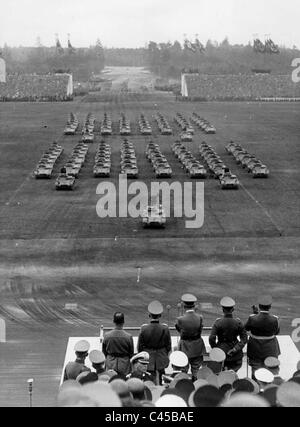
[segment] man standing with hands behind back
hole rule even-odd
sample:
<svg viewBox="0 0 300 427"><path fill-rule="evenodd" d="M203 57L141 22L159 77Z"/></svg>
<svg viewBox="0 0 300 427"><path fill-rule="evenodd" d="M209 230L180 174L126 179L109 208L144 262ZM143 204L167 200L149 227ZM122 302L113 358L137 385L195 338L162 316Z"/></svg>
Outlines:
<svg viewBox="0 0 300 427"><path fill-rule="evenodd" d="M177 319L175 326L180 335L180 339L178 347L178 350L184 352L187 356L191 366L192 378L195 382L197 378L197 373L203 362L203 356L205 352L205 345L201 336L203 327L203 317L195 312L195 310L197 299L194 295L188 294L184 294L181 299L183 303L185 311L185 314Z"/></svg>

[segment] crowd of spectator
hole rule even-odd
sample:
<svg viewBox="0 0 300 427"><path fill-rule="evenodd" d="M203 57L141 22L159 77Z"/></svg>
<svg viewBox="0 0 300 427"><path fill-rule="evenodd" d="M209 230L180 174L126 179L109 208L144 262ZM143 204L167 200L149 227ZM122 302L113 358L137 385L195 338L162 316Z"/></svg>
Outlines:
<svg viewBox="0 0 300 427"><path fill-rule="evenodd" d="M263 98L300 98L300 85L293 82L290 75L278 75L260 74L220 75L188 74L185 76L188 92L188 98L195 98L209 101L212 100L257 100Z"/></svg>
<svg viewBox="0 0 300 427"><path fill-rule="evenodd" d="M194 295L186 294L181 297L184 311L176 320L175 327L179 335L178 347L173 348L169 326L160 322L164 308L160 302L154 301L148 305L149 323L141 327L137 343L137 351L135 355L133 337L124 330L125 317L123 313L118 312L114 314L115 328L104 335L102 349L90 350L90 342L83 340L77 342L74 348L76 359L65 366L63 379L57 398L57 406L128 407L285 407L300 406L300 360L293 376L287 381L280 377L280 350L276 335L280 332L278 317L270 313L273 298L261 295L258 307L252 306L253 312L245 324L234 315L235 301L227 296L220 301L224 316L215 321L209 337L210 350L208 359L204 358L206 350L202 336L203 318L196 308L197 299ZM237 373L241 369L243 358L243 349L247 343L248 362L252 369L252 377L240 378ZM85 363L88 357L91 368Z"/></svg>
<svg viewBox="0 0 300 427"><path fill-rule="evenodd" d="M69 75L65 74L49 74L45 75L27 74L11 74L6 76L6 83L0 83L0 101L28 101L32 102L37 101L48 101L52 102L59 101L67 101L72 99L72 96L68 93Z"/></svg>

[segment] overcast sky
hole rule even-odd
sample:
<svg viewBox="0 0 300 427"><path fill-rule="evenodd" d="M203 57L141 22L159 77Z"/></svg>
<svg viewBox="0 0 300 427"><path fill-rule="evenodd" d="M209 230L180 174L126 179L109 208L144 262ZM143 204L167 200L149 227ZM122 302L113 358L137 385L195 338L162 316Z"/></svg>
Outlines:
<svg viewBox="0 0 300 427"><path fill-rule="evenodd" d="M55 33L59 34L62 45L66 45L68 32L74 46L82 47L94 44L98 36L105 47L142 47L150 40L158 42L177 41L183 42L184 34L191 38L198 34L201 41L205 42L209 39L221 41L227 36L231 43L247 43L253 39L253 34L258 34L262 40L268 33L276 43L291 47L295 45L300 49L300 0L153 0L0 0L0 48L5 43L11 46L35 46L38 35L45 46L54 46Z"/></svg>

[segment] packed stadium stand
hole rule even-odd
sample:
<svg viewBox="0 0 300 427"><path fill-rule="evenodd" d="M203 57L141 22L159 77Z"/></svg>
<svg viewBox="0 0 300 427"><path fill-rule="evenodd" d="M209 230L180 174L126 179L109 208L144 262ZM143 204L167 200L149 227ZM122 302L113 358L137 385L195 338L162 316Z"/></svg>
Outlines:
<svg viewBox="0 0 300 427"><path fill-rule="evenodd" d="M65 74L49 74L45 75L27 74L8 74L6 77L6 83L0 83L0 101L65 101L72 100L73 94L73 80L72 75L63 73Z"/></svg>
<svg viewBox="0 0 300 427"><path fill-rule="evenodd" d="M183 98L198 100L205 100L209 101L213 100L236 101L240 100L243 101L260 100L263 98L281 98L300 99L300 85L293 82L290 75L255 74L225 75L184 74L182 76L182 87L181 94Z"/></svg>

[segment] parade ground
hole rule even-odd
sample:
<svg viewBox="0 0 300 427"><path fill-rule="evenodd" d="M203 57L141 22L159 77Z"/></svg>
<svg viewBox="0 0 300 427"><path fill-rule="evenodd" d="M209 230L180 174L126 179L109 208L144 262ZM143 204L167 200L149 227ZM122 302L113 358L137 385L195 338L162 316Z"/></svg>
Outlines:
<svg viewBox="0 0 300 427"><path fill-rule="evenodd" d="M115 78L111 92L105 95L97 92L62 103L0 103L1 126L0 131L0 316L6 323L6 343L0 343L0 378L5 387L0 388L0 406L28 406L27 378L34 378L34 404L38 406L53 406L59 385L69 337L98 337L101 325L110 328L114 311L124 311L127 326L137 327L147 321L147 304L155 299L170 307L162 319L173 327L178 311L178 303L183 293L193 293L198 297L199 309L204 317L205 326L209 327L221 313L219 301L226 294L237 301L236 314L245 322L260 294L271 294L274 301L272 312L280 317L282 334L291 336L295 327L294 319L300 319L299 304L300 191L299 108L298 103L180 102L173 94L153 91L138 92L137 87L144 83L144 74L138 69L128 94L117 90L123 83L122 77ZM110 113L113 123L113 135L106 138L112 149L112 173L108 181L118 186L121 138L118 127L121 113L125 113L132 123L132 135L127 138L134 143L140 172L138 179L148 185L156 179L144 152L150 139L158 143L173 169L171 181L183 183L190 181L170 148L179 136L181 130L174 121L177 111L189 119L194 111L209 121L218 129L216 135L206 135L196 127L193 142L186 144L199 159L199 144L204 140L213 147L239 179L241 185L238 191L222 191L217 179L204 180L204 225L198 229L186 229L185 218L168 218L165 229L144 229L140 218L98 218L96 208L99 197L95 191L102 179L93 177L93 168L96 151L101 138L99 131L104 112ZM95 142L90 146L86 162L72 192L55 191L55 178L81 136L80 131L74 136L65 136L63 131L70 112L76 113L81 125L89 111L96 116ZM264 180L254 179L225 152L225 145L233 139L263 161L270 168L270 177ZM54 140L63 146L64 152L56 165L52 180L35 180L33 172L40 158ZM173 136L162 136L153 117L158 111L167 118L173 130ZM146 115L154 131L151 137L141 136L137 122L141 113Z"/></svg>

